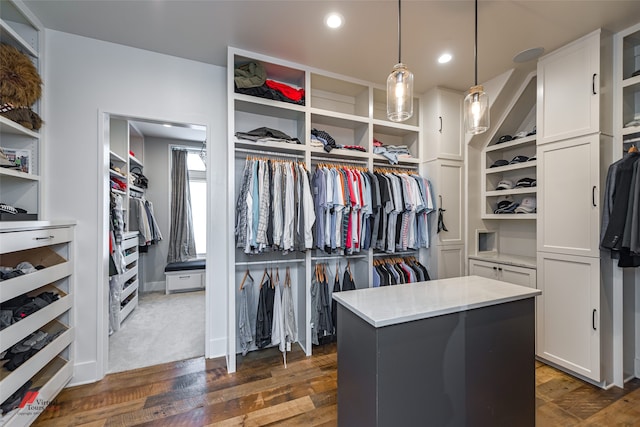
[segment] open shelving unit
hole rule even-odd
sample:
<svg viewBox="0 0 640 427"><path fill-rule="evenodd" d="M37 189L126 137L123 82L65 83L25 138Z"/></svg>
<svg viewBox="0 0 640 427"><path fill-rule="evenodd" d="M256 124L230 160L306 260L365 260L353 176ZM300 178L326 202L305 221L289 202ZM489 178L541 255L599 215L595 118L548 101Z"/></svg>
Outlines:
<svg viewBox="0 0 640 427"><path fill-rule="evenodd" d="M43 147L41 130L33 131L0 115L0 146L5 149L14 150L28 156L28 168L25 172L14 169L0 168L0 190L2 194L2 202L17 208L25 209L28 213L13 217L8 215L3 216L2 220L36 220L42 218L42 153ZM14 47L30 58L41 76L43 76L43 26L20 0L8 0L2 2L0 9L0 42ZM31 108L42 117L42 108L43 102L41 98Z"/></svg>
<svg viewBox="0 0 640 427"><path fill-rule="evenodd" d="M38 330L56 337L13 371L7 370L4 366L0 368L0 403L4 401L30 380L29 390L37 392L37 402L10 412L2 419L4 426L29 426L70 380L73 373L72 349L75 332L73 320L74 290L74 231L72 222L26 221L0 223L0 266L14 266L23 261L42 268L32 273L25 274L0 282L0 304L22 295L34 297L44 292L51 292L58 295L58 299L18 321L0 330L0 352L8 350Z"/></svg>
<svg viewBox="0 0 640 427"><path fill-rule="evenodd" d="M367 82L331 73L263 55L234 48L228 48L228 142L234 148L229 150L228 216L235 220L235 207L246 156L280 156L304 163L309 172L319 163L345 164L363 167L370 171L379 166L389 167L390 163L384 156L374 153L374 137L385 145L406 145L412 156L399 158L398 167L418 171L422 156L422 129L419 97L414 99L414 116L404 123L394 123L386 119L386 89ZM247 268L260 275L263 267L290 267L298 333L298 343L308 356L312 354L311 331L311 310L310 295L313 266L318 263L334 263L341 260L342 273L348 259L359 286L369 286L374 256L374 249L347 255L327 254L317 249L286 254L272 252L258 255L248 255L235 247L234 231L232 226L228 236L229 270L230 281L228 291L228 337L227 368L230 373L236 371L236 355L240 350L236 319L240 301L239 284ZM264 67L268 78L305 91L304 103L294 103L262 98L236 92L234 82L234 71L238 66L249 62L260 62ZM236 138L235 132L247 132L260 127L273 128L299 140L300 144L280 142L258 143ZM323 147L311 145L311 129L326 131L335 139L337 144L362 147L362 151L350 149L333 149L328 153ZM421 251L413 251L418 259ZM254 291L259 287L256 280Z"/></svg>

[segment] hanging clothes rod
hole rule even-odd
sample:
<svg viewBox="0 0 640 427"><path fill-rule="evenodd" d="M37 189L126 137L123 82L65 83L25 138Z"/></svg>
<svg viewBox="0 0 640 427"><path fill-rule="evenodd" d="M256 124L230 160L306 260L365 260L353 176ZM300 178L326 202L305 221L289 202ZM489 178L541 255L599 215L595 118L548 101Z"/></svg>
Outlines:
<svg viewBox="0 0 640 427"><path fill-rule="evenodd" d="M390 253L374 253L373 256L376 257L394 257L411 256L415 256L418 250L410 250L406 251Z"/></svg>
<svg viewBox="0 0 640 427"><path fill-rule="evenodd" d="M322 261L341 260L345 260L343 259L349 260L354 259L367 258L367 255L363 255L361 254L359 255L349 255L327 256L325 257L321 256L311 257L312 262L313 261Z"/></svg>
<svg viewBox="0 0 640 427"><path fill-rule="evenodd" d="M236 148L235 151L237 153L246 153L258 156L261 155L275 156L279 157L298 158L304 158L304 154L297 154L283 153L267 151L247 149L240 148Z"/></svg>
<svg viewBox="0 0 640 427"><path fill-rule="evenodd" d="M236 267L256 265L287 264L296 263L300 263L306 261L303 259L293 259L289 260L270 260L258 261L236 262L235 265Z"/></svg>
<svg viewBox="0 0 640 427"><path fill-rule="evenodd" d="M394 164L381 164L378 162L374 162L374 168L394 168L410 170L416 170L418 169L418 165L414 165Z"/></svg>
<svg viewBox="0 0 640 427"><path fill-rule="evenodd" d="M361 160L343 159L327 157L317 157L313 156L311 161L318 161L330 163L341 163L348 164L367 165L367 161L365 160Z"/></svg>

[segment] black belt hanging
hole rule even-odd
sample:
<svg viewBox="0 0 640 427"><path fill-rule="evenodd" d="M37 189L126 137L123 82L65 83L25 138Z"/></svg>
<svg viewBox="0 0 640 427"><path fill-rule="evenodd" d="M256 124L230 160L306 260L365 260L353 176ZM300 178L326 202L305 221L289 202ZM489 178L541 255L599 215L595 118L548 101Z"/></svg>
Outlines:
<svg viewBox="0 0 640 427"><path fill-rule="evenodd" d="M448 229L447 229L445 224L444 223L443 213L447 211L446 210L442 208L442 198L443 197L439 196L440 200L440 207L438 210L438 220L437 233L438 233L443 230L448 232Z"/></svg>
<svg viewBox="0 0 640 427"><path fill-rule="evenodd" d="M443 230L448 232L448 229L447 229L443 219L443 212L445 212L447 210L440 208L438 210L438 226L437 231L438 233Z"/></svg>

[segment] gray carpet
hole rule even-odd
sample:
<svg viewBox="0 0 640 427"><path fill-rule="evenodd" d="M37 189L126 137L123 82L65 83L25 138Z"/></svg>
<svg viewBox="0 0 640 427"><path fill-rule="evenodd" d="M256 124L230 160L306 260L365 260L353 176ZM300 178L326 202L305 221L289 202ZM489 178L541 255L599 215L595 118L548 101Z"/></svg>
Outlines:
<svg viewBox="0 0 640 427"><path fill-rule="evenodd" d="M108 372L118 372L196 357L204 355L205 341L205 291L194 292L176 293L168 295L156 292L141 294L138 307L124 321L120 329L109 337L109 359Z"/></svg>

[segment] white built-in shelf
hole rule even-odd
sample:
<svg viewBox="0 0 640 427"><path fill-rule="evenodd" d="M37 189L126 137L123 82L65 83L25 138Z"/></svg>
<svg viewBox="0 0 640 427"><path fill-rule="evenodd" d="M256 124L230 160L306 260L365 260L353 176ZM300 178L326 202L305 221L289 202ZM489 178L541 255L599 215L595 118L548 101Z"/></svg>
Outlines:
<svg viewBox="0 0 640 427"><path fill-rule="evenodd" d="M34 138L38 138L40 137L39 133L29 129L3 116L0 116L0 132L9 134L20 135Z"/></svg>
<svg viewBox="0 0 640 427"><path fill-rule="evenodd" d="M536 213L529 214L518 214L515 213L511 214L486 214L481 217L484 219L489 219L510 220L527 220L536 219L537 217Z"/></svg>
<svg viewBox="0 0 640 427"><path fill-rule="evenodd" d="M303 153L306 149L304 144L289 143L283 142L277 142L277 141L265 143L261 143L248 140L235 139L235 147L239 148L261 151L291 152L299 152Z"/></svg>
<svg viewBox="0 0 640 427"><path fill-rule="evenodd" d="M143 163L134 156L129 155L129 158L131 165L135 166L139 166L142 167L143 165Z"/></svg>
<svg viewBox="0 0 640 427"><path fill-rule="evenodd" d="M116 153L112 151L110 151L110 159L112 160L116 160L122 163L126 163L126 160L122 157Z"/></svg>
<svg viewBox="0 0 640 427"><path fill-rule="evenodd" d="M622 129L622 134L623 136L637 134L635 133L640 133L640 126L629 126L631 127L626 127Z"/></svg>
<svg viewBox="0 0 640 427"><path fill-rule="evenodd" d="M532 168L530 169L535 169L537 166L537 160L533 160L535 161L530 161L519 163L512 164L498 167L491 168L487 168L486 171L487 174L504 173L504 172Z"/></svg>
<svg viewBox="0 0 640 427"><path fill-rule="evenodd" d="M110 175L113 176L126 180L127 178L126 176L113 170L110 170Z"/></svg>
<svg viewBox="0 0 640 427"><path fill-rule="evenodd" d="M503 150L507 150L512 148L517 147L535 146L536 142L536 135L531 135L526 137L520 138L503 143L499 144L495 144L487 147L484 152L490 152Z"/></svg>
<svg viewBox="0 0 640 427"><path fill-rule="evenodd" d="M486 197L496 197L508 195L532 194L537 193L537 187L527 187L523 188L518 188L502 190L492 190L486 191Z"/></svg>
<svg viewBox="0 0 640 427"><path fill-rule="evenodd" d="M632 77L623 80L622 83L622 87L625 88L633 86L638 85L640 86L640 75Z"/></svg>
<svg viewBox="0 0 640 427"><path fill-rule="evenodd" d="M17 26L21 24L0 19L0 40L4 43L13 46L35 58L38 58L39 54L37 50L12 28L12 25ZM3 8L7 6L3 4Z"/></svg>
<svg viewBox="0 0 640 427"><path fill-rule="evenodd" d="M0 176L12 177L24 180L33 181L39 181L41 176L37 175L23 172L16 169L0 168Z"/></svg>

